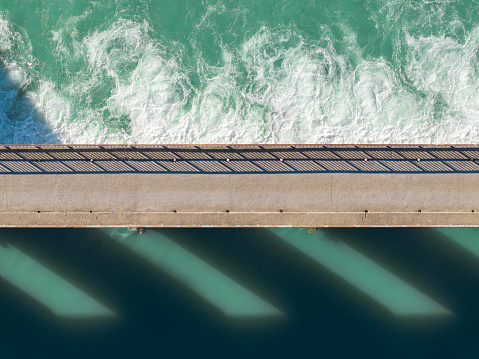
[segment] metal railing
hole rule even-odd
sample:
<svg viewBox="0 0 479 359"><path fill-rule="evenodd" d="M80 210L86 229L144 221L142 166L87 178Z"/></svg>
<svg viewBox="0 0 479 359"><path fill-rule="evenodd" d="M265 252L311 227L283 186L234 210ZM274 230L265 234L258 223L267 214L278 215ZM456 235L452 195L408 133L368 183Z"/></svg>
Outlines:
<svg viewBox="0 0 479 359"><path fill-rule="evenodd" d="M471 145L453 146L424 146L402 145L393 146L379 145L339 145L335 146L305 145L185 145L70 145L9 145L0 147L0 174L121 173L185 173L194 174L287 173L453 173L479 173L479 147Z"/></svg>

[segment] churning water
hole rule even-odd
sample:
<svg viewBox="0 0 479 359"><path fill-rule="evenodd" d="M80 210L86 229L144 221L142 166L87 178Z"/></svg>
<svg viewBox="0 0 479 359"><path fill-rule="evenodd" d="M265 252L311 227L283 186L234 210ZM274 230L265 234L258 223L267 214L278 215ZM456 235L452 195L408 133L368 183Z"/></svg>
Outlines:
<svg viewBox="0 0 479 359"><path fill-rule="evenodd" d="M218 1L124 0L89 2L77 0L0 0L0 55L3 64L0 75L0 143L7 143L413 143L477 143L479 132L476 124L479 117L479 4L477 0L358 0L318 1L304 0Z"/></svg>

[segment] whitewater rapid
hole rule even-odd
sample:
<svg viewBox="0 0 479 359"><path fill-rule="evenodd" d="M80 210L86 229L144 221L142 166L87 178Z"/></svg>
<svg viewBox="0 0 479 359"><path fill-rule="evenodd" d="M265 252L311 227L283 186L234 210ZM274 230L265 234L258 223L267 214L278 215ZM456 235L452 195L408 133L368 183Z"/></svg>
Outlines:
<svg viewBox="0 0 479 359"><path fill-rule="evenodd" d="M0 69L0 143L129 143L160 144L183 143L440 143L477 143L479 138L479 58L479 26L465 31L463 41L442 35L416 36L405 32L400 61L390 58L366 56L357 35L351 28L343 27L342 53L333 41L330 29L326 26L316 40L309 38L293 26L263 26L257 31L248 33L241 42L218 42L217 58L212 60L193 43L190 48L155 31L147 19L126 19L119 16L103 26L81 33L79 29L92 13L88 10L51 28L46 39L62 76L57 78L43 71L28 33L10 20L7 12L0 14L0 51L3 65ZM208 11L197 26L208 20ZM222 11L213 7L209 12Z"/></svg>

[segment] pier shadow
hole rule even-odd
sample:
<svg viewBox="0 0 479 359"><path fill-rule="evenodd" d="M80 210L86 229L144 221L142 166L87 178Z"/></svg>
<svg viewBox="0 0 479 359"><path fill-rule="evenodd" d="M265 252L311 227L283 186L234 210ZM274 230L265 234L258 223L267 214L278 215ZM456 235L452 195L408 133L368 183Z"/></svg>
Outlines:
<svg viewBox="0 0 479 359"><path fill-rule="evenodd" d="M352 246L413 284L425 279L434 293L447 289L452 293L447 304L454 312L454 316L444 322L435 323L399 320L328 271L266 230L240 229L184 229L152 230L162 234L281 309L286 315L279 320L261 322L227 319L176 280L128 250L102 231L87 229L13 229L0 231L3 245L12 245L110 307L119 316L105 320L59 319L8 281L0 279L0 334L3 340L0 350L2 358L37 356L41 353L53 357L83 358L93 351L98 355L151 358L161 356L169 358L202 357L218 358L273 357L281 358L322 356L339 358L362 357L421 358L428 354L437 357L472 357L476 356L477 308L473 303L477 298L476 273L467 273L456 256L443 256L448 248L439 249L435 246L442 238L430 237L428 231L398 231L390 229L364 231L350 230L336 230L329 233ZM142 240L140 235L130 240ZM177 263L185 267L189 263Z"/></svg>

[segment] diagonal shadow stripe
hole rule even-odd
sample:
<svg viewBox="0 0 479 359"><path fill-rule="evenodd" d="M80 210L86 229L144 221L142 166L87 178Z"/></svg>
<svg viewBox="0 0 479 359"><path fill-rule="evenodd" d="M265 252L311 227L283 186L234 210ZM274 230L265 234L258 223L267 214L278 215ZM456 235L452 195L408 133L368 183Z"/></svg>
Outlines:
<svg viewBox="0 0 479 359"><path fill-rule="evenodd" d="M479 257L479 228L437 228L436 231L440 232L451 240L455 243Z"/></svg>
<svg viewBox="0 0 479 359"><path fill-rule="evenodd" d="M451 312L390 272L377 264L367 257L340 241L334 240L319 230L314 237L298 229L278 228L270 230L277 236L334 273L385 307L392 313L399 316L434 316L451 314Z"/></svg>
<svg viewBox="0 0 479 359"><path fill-rule="evenodd" d="M336 146L302 145L248 146L218 145L209 147L189 146L185 145L169 146L138 145L134 146L102 145L81 146L50 145L38 146L12 145L5 146L0 145L0 173L11 174L110 173L205 173L209 174L266 173L270 174L285 173L469 173L479 173L479 147L469 146L448 147L444 146L429 147L417 146L402 146L398 147L382 145L372 146L358 146L348 145Z"/></svg>
<svg viewBox="0 0 479 359"><path fill-rule="evenodd" d="M283 315L281 311L276 308L201 259L177 244L164 235L150 229L140 237L134 232L124 229L109 230L105 229L106 233L118 241L122 245L178 280L201 297L215 306L227 316L238 317L258 317Z"/></svg>
<svg viewBox="0 0 479 359"><path fill-rule="evenodd" d="M84 318L85 317L105 317L117 315L115 313L67 281L15 247L8 243L4 245L0 245L0 276L42 304L55 314L62 317Z"/></svg>

